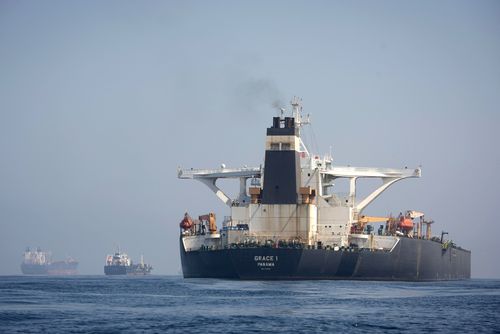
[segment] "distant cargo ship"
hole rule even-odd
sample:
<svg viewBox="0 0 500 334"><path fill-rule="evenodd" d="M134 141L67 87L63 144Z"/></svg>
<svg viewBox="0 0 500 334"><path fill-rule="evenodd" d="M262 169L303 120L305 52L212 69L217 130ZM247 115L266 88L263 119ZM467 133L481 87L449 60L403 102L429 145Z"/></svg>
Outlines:
<svg viewBox="0 0 500 334"><path fill-rule="evenodd" d="M112 255L107 255L106 259L106 263L104 267L104 271L105 275L149 275L153 268L150 264L145 264L142 255L140 263L134 264L130 257L125 253L119 252L119 250Z"/></svg>
<svg viewBox="0 0 500 334"><path fill-rule="evenodd" d="M70 257L65 260L57 261L51 261L51 252L47 251L42 251L40 247L33 251L28 247L23 255L24 259L21 265L21 270L23 274L28 275L74 275L78 274L77 268L78 266L78 261Z"/></svg>
<svg viewBox="0 0 500 334"><path fill-rule="evenodd" d="M210 213L193 219L186 213L180 224L180 254L184 278L201 277L271 280L276 279L336 279L421 281L469 279L471 270L471 252L460 247L442 237L433 237L431 233L432 220L426 220L421 212L409 210L396 217L371 217L363 214L364 209L396 181L421 177L421 168L406 168L402 169L340 166L334 165L331 154L322 158L310 152L301 138L301 127L310 122L301 115L302 106L299 99L293 99L293 113L290 117L274 116L272 126L267 129L264 166L257 167L227 168L223 164L220 169L178 169L178 178L197 180L208 186L231 210L231 215L224 218L221 230L216 227L215 213ZM359 199L356 183L363 178L380 179L382 184L365 197ZM217 184L217 179L239 179L240 188L238 197L230 198ZM340 194L336 184L339 179L348 180L349 194Z"/></svg>

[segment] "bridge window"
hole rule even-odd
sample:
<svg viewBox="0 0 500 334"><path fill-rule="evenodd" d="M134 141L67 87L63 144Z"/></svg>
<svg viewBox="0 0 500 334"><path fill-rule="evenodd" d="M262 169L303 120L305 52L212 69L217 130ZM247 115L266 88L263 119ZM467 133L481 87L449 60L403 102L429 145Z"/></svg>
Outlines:
<svg viewBox="0 0 500 334"><path fill-rule="evenodd" d="M270 149L275 151L282 150L290 150L291 145L289 144L291 143L272 143L271 142Z"/></svg>

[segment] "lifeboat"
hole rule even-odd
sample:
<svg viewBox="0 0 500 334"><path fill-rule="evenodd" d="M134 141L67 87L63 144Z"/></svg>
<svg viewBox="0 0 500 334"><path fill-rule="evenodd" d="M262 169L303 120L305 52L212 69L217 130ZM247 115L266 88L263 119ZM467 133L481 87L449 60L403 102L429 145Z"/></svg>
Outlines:
<svg viewBox="0 0 500 334"><path fill-rule="evenodd" d="M399 224L399 228L403 230L409 231L413 229L414 223L413 225L413 220L410 218L405 217L401 217L398 226Z"/></svg>
<svg viewBox="0 0 500 334"><path fill-rule="evenodd" d="M193 222L188 213L185 213L185 215L183 219L180 223L179 225L182 229L187 230L193 227Z"/></svg>

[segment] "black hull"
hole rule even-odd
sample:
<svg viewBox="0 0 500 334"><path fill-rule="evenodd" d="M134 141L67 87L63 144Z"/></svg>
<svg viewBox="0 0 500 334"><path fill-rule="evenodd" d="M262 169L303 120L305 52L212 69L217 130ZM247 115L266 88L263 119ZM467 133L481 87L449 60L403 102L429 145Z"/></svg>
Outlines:
<svg viewBox="0 0 500 334"><path fill-rule="evenodd" d="M112 265L108 266L104 266L104 271L105 275L126 275L127 273L127 266L115 266Z"/></svg>
<svg viewBox="0 0 500 334"><path fill-rule="evenodd" d="M151 269L148 270L146 269L137 268L137 267L133 265L131 266L127 266L107 265L105 266L104 267L104 271L105 275L133 275L137 276L150 275Z"/></svg>
<svg viewBox="0 0 500 334"><path fill-rule="evenodd" d="M391 252L385 251L351 250L338 251L323 249L256 248L246 248L198 251L185 252L181 241L180 246L182 269L185 278L220 278L254 280L285 280L318 279L371 280L424 281L469 279L471 271L471 251L455 248L443 249L440 243L432 241L419 239L401 238L399 242Z"/></svg>

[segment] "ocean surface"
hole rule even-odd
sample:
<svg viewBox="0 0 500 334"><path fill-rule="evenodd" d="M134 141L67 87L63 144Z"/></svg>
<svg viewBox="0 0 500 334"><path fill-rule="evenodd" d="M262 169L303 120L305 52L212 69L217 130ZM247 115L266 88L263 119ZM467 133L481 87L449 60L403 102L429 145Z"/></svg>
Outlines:
<svg viewBox="0 0 500 334"><path fill-rule="evenodd" d="M85 276L59 277L0 276L0 333L245 333L249 332L292 333L322 332L327 333L500 333L500 280L478 280L423 283L387 282L327 281L241 281L206 279L184 279L178 276L124 277Z"/></svg>

